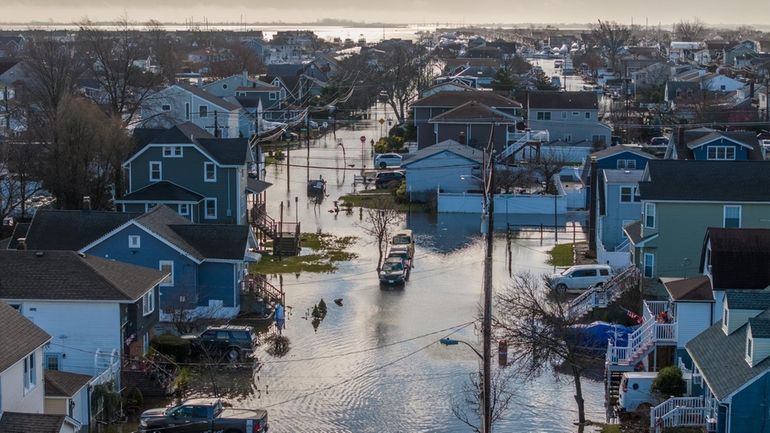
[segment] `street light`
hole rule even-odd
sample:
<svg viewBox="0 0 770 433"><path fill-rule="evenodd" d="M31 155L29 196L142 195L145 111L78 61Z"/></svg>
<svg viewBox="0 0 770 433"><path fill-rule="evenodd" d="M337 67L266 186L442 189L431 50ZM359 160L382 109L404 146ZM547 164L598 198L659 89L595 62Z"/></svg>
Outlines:
<svg viewBox="0 0 770 433"><path fill-rule="evenodd" d="M442 345L448 346L460 344L463 344L469 347L479 358L483 360L483 356L474 346L467 342L462 340L453 339L446 337L439 340Z"/></svg>

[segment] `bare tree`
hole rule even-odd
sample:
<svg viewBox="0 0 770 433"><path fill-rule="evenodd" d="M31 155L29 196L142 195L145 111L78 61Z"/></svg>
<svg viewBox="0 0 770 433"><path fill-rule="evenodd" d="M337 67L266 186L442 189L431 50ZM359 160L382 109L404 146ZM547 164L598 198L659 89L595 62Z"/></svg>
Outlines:
<svg viewBox="0 0 770 433"><path fill-rule="evenodd" d="M25 132L19 140L7 142L0 146L0 222L6 217L13 213L17 213L22 219L27 216L26 207L28 199L41 190L41 184L35 180L35 175L38 170L39 153L40 149L39 143L29 141L30 134Z"/></svg>
<svg viewBox="0 0 770 433"><path fill-rule="evenodd" d="M542 278L530 273L514 274L511 283L496 296L497 315L493 319L496 330L502 338L508 341L513 356L512 367L527 380L531 380L549 371L556 374L557 368L562 367L569 371L574 382L575 392L574 396L578 412L578 421L581 426L586 422L581 380L590 366L590 361L581 350L579 331L574 325L578 324L577 319L569 315L569 302L564 294L545 290Z"/></svg>
<svg viewBox="0 0 770 433"><path fill-rule="evenodd" d="M631 28L613 21L603 21L599 20L597 25L592 28L591 34L595 44L601 48L608 61L609 64L615 71L618 66L620 52L625 46L631 42L632 38L632 32Z"/></svg>
<svg viewBox="0 0 770 433"><path fill-rule="evenodd" d="M179 56L177 53L178 49L176 41L169 36L168 32L162 24L155 20L150 20L145 25L145 29L149 36L149 51L154 58L159 68L161 77L168 83L174 83L176 74L181 64Z"/></svg>
<svg viewBox="0 0 770 433"><path fill-rule="evenodd" d="M30 111L34 111L36 117L44 117L46 125L35 125L43 128L39 132L44 133L51 130L51 125L55 120L60 102L73 90L75 77L80 74L82 67L67 44L56 39L51 34L44 32L34 32L30 37L24 57L25 70L30 76L23 96L24 102Z"/></svg>
<svg viewBox="0 0 770 433"><path fill-rule="evenodd" d="M706 28L703 22L701 22L698 18L694 18L692 21L682 20L674 25L674 34L677 39L681 41L686 41L695 42L703 40L706 34Z"/></svg>
<svg viewBox="0 0 770 433"><path fill-rule="evenodd" d="M472 373L464 385L459 397L458 401L453 402L451 410L455 417L470 428L476 433L481 433L478 416L481 411L481 388L480 373ZM504 417L512 400L515 395L511 390L511 383L515 375L513 370L498 369L493 372L492 379L491 421L492 425Z"/></svg>
<svg viewBox="0 0 770 433"><path fill-rule="evenodd" d="M89 21L81 22L78 39L91 74L106 94L106 102L113 116L119 118L124 126L131 124L142 103L156 86L160 84L160 77L139 68L137 62L148 58L150 54L141 48L137 31L132 30L126 16L116 19L116 31L108 31L95 26Z"/></svg>
<svg viewBox="0 0 770 433"><path fill-rule="evenodd" d="M568 165L569 161L564 153L554 150L553 150L539 154L529 159L528 164L532 171L533 172L539 174L544 182L546 182L546 192L553 194L557 193L555 186L552 181L553 177L559 174L564 167Z"/></svg>
<svg viewBox="0 0 770 433"><path fill-rule="evenodd" d="M405 123L409 103L418 96L418 90L423 79L422 48L415 46L406 46L398 44L390 48L381 60L379 73L375 77L387 97L387 102L394 111L399 123Z"/></svg>
<svg viewBox="0 0 770 433"><path fill-rule="evenodd" d="M393 229L399 225L403 219L401 215L395 209L386 208L386 204L381 200L374 202L374 208L368 208L365 212L365 218L361 226L365 234L371 236L377 245L378 251L378 258L376 270L379 274L383 262L383 258Z"/></svg>

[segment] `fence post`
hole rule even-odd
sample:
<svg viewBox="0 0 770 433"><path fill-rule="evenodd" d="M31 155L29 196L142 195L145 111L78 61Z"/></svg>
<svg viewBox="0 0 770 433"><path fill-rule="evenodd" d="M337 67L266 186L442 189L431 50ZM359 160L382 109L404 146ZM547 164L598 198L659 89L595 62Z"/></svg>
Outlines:
<svg viewBox="0 0 770 433"><path fill-rule="evenodd" d="M540 236L541 246L543 242L543 225L541 222L540 227Z"/></svg>

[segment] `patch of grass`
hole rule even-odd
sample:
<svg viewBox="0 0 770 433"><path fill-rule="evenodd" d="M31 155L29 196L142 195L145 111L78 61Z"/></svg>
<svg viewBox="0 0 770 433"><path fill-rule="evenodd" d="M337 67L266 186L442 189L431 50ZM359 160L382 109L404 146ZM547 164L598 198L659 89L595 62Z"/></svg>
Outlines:
<svg viewBox="0 0 770 433"><path fill-rule="evenodd" d="M353 260L357 255L346 250L357 240L352 236L337 237L330 234L318 233L303 233L300 240L301 246L313 250L313 254L301 256L279 257L265 254L259 262L251 265L249 269L252 273L267 274L294 273L308 272L315 273L330 273L336 271L336 262Z"/></svg>
<svg viewBox="0 0 770 433"><path fill-rule="evenodd" d="M570 244L559 244L553 247L549 252L549 258L547 262L549 265L562 267L565 266L570 266L574 265L574 244L568 243Z"/></svg>
<svg viewBox="0 0 770 433"><path fill-rule="evenodd" d="M601 430L598 431L601 433L621 433L621 430L620 425L613 425L607 424L601 426Z"/></svg>
<svg viewBox="0 0 770 433"><path fill-rule="evenodd" d="M423 212L428 213L433 212L433 207L427 203L403 203L397 202L392 190L367 190L355 194L345 195L340 198L343 206L349 205L355 207L393 209L402 212Z"/></svg>

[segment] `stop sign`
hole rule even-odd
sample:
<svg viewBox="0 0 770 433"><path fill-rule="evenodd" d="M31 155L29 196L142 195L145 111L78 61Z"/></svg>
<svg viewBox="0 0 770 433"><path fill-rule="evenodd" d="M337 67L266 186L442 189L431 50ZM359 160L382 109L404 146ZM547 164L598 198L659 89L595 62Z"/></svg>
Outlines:
<svg viewBox="0 0 770 433"><path fill-rule="evenodd" d="M366 140L366 137L362 135L360 138L360 140L363 144Z"/></svg>

